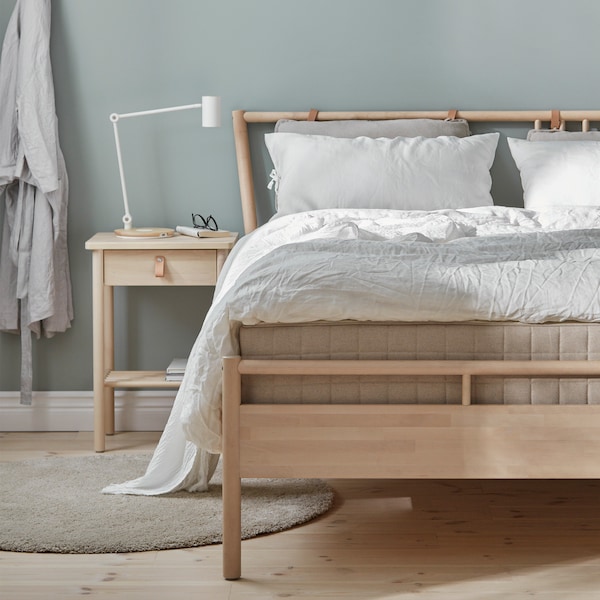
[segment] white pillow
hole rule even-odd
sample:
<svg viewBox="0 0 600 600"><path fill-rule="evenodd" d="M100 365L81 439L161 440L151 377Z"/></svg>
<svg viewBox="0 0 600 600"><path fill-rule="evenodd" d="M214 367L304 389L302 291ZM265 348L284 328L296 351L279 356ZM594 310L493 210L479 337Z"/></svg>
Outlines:
<svg viewBox="0 0 600 600"><path fill-rule="evenodd" d="M520 172L524 195L524 207L530 209L539 210L547 207L600 206L600 141L529 141L513 138L508 138L509 149Z"/></svg>
<svg viewBox="0 0 600 600"><path fill-rule="evenodd" d="M492 133L461 138L450 136L432 138L418 137L377 138L359 137L351 139L289 133L270 133L264 137L275 168L272 175L276 185L278 215L325 208L374 208L416 210L434 210L448 208L462 208L492 205L490 168L493 162L499 134Z"/></svg>

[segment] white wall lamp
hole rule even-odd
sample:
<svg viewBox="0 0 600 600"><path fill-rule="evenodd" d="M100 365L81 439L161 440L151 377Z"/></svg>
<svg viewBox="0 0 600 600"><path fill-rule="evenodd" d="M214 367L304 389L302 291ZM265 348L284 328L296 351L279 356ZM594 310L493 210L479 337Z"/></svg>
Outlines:
<svg viewBox="0 0 600 600"><path fill-rule="evenodd" d="M217 96L202 96L202 103L121 114L113 113L109 117L113 125L117 156L122 192L125 213L122 220L124 228L115 230L116 235L124 237L169 237L174 235L174 230L169 228L146 227L140 228L134 228L128 200L118 128L119 119L192 109L202 107L202 127L221 127L221 98Z"/></svg>

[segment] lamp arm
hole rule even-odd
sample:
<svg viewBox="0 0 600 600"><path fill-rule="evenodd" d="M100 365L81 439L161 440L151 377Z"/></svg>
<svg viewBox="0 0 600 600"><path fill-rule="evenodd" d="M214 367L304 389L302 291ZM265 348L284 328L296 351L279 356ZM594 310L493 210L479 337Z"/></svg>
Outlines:
<svg viewBox="0 0 600 600"><path fill-rule="evenodd" d="M133 117L142 116L193 109L202 107L201 103L158 109L156 109L120 114L115 113L111 114L109 118L113 124L113 128L117 155L118 164L123 198L125 213L122 219L125 229L133 229L132 218L129 207L128 198L125 180L120 142L117 123L120 119Z"/></svg>
<svg viewBox="0 0 600 600"><path fill-rule="evenodd" d="M179 111L198 108L202 107L202 103L196 103L187 105L172 107L157 109L134 112L121 114L117 115L111 115L111 119L114 123L113 117L117 117L117 119L149 115L163 113Z"/></svg>
<svg viewBox="0 0 600 600"><path fill-rule="evenodd" d="M118 121L123 118L142 116L193 109L204 108L202 126L205 127L220 127L221 123L221 99L217 96L202 96L202 103L197 103L179 106L126 113L121 114L113 113L108 117L113 124L113 127L117 156L125 213L123 219L124 229L132 229L132 217L130 212L126 187L118 129Z"/></svg>
<svg viewBox="0 0 600 600"><path fill-rule="evenodd" d="M130 213L123 166L121 149L117 123L121 115L114 113L110 115L110 120L112 121L115 141L118 164L123 198L125 213L122 219L125 229L132 229L132 217Z"/></svg>

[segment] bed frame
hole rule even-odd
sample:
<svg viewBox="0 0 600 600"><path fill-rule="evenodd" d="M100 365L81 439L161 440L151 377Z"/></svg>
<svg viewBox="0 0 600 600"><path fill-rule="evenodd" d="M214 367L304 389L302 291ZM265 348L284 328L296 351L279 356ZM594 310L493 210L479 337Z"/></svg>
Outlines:
<svg viewBox="0 0 600 600"><path fill-rule="evenodd" d="M227 580L241 577L241 478L481 478L600 478L600 405L477 405L471 403L472 378L477 376L514 377L600 377L600 360L509 360L254 360L236 356L223 358L223 574ZM459 375L462 379L462 405L300 405L242 404L242 375ZM554 128L565 128L565 122L578 121L586 132L591 121L600 121L600 111L512 111L328 112L233 112L234 132L245 230L247 234L258 227L248 132L248 123L273 123L280 119L317 120L423 118L445 119L449 116L473 122L506 123L532 123L538 130L544 121Z"/></svg>

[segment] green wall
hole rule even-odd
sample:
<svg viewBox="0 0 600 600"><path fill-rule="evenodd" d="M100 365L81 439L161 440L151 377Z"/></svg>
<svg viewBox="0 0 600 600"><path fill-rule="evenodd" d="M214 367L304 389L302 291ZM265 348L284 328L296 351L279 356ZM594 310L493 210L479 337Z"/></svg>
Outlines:
<svg viewBox="0 0 600 600"><path fill-rule="evenodd" d="M61 141L70 178L69 239L75 310L73 326L67 333L34 343L34 390L90 390L92 385L91 258L83 243L97 231L109 231L120 226L122 206L110 114L197 102L203 93L223 96L224 126L219 129L201 129L199 110L126 121L120 126L131 207L137 225L175 225L188 223L191 212L212 213L223 228L242 230L230 111L239 107L252 110L363 109L472 109L599 108L600 80L596 75L597 57L600 53L600 4L592 0L307 0L212 0L53 0L52 55ZM187 355L209 305L212 289L117 289L117 368L163 368L174 355ZM19 389L19 338L2 333L0 337L0 392ZM0 5L0 35L4 33L15 0L1 0ZM503 203L515 204L515 182L497 191ZM509 168L500 156L496 169Z"/></svg>

